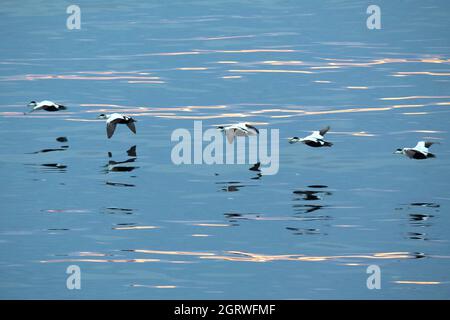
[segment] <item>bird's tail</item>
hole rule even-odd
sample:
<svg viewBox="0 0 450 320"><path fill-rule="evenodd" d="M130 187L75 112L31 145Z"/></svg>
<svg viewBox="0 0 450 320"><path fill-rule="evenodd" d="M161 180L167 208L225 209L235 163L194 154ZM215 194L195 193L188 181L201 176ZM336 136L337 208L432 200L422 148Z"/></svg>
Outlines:
<svg viewBox="0 0 450 320"><path fill-rule="evenodd" d="M427 158L435 158L437 157L433 154L432 153L428 153L427 156Z"/></svg>
<svg viewBox="0 0 450 320"><path fill-rule="evenodd" d="M60 110L67 110L67 107L63 105L58 105Z"/></svg>
<svg viewBox="0 0 450 320"><path fill-rule="evenodd" d="M329 142L326 142L325 140L324 145L324 146L329 147L333 146L333 143Z"/></svg>

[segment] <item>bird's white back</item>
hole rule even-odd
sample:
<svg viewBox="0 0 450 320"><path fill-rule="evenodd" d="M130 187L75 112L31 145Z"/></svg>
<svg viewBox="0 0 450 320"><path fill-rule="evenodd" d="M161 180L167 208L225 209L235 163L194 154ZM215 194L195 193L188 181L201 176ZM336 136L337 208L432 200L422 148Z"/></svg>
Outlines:
<svg viewBox="0 0 450 320"><path fill-rule="evenodd" d="M426 153L428 152L428 148L426 147L425 146L425 141L419 141L415 147L413 149L417 150L418 151Z"/></svg>

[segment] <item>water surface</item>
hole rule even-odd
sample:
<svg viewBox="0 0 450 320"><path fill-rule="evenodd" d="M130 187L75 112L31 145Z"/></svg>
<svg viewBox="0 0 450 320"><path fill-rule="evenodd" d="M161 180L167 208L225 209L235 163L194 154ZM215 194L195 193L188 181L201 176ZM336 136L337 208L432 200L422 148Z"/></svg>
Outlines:
<svg viewBox="0 0 450 320"><path fill-rule="evenodd" d="M449 4L445 1L378 2L382 13L382 30L366 29L367 1L214 1L129 2L78 1L82 14L80 31L66 29L68 3L3 1L0 11L2 49L0 53L0 174L1 178L0 253L0 298L228 299L248 299L448 299L450 294L449 173L450 67ZM264 175L246 165L174 165L171 160L171 132L179 127L193 130L193 120L203 120L203 128L242 121L256 123L259 128L280 129L280 169L277 175ZM128 113L137 119L137 136L120 126L111 140L106 139L104 123L95 119L99 113ZM328 138L335 146L320 150L287 143L286 137L304 135L330 124ZM398 147L414 146L419 139L441 142L431 147L437 158L417 162L391 153ZM41 112L23 116L28 101L49 99L67 105L69 110L55 113ZM82 290L67 290L65 268L74 264L82 268ZM375 263L382 271L382 290L368 290L366 268Z"/></svg>

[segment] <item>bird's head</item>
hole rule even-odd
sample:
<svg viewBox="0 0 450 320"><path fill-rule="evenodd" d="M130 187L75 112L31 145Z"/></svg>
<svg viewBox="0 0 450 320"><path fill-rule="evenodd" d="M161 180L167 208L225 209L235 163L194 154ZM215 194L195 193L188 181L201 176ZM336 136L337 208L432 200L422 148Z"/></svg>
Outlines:
<svg viewBox="0 0 450 320"><path fill-rule="evenodd" d="M35 107L37 105L36 101L32 101L27 105L30 107Z"/></svg>
<svg viewBox="0 0 450 320"><path fill-rule="evenodd" d="M223 132L225 128L223 127L225 126L217 126L217 130L221 131L222 132Z"/></svg>
<svg viewBox="0 0 450 320"><path fill-rule="evenodd" d="M395 154L404 154L404 149L399 148L398 147L394 153Z"/></svg>
<svg viewBox="0 0 450 320"><path fill-rule="evenodd" d="M106 119L109 117L105 114L101 114L96 118L99 119Z"/></svg>
<svg viewBox="0 0 450 320"><path fill-rule="evenodd" d="M302 142L302 139L298 137L291 137L293 138L289 138L288 140L290 144L293 144L298 142Z"/></svg>

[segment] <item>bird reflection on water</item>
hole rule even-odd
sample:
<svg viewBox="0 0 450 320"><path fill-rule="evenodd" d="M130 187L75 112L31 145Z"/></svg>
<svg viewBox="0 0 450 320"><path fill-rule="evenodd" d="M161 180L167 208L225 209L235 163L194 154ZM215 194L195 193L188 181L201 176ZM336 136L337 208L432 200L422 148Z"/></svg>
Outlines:
<svg viewBox="0 0 450 320"><path fill-rule="evenodd" d="M412 230L407 232L406 238L413 240L427 240L425 241L435 240L433 236L433 220L436 215L429 213L432 212L436 213L440 211L440 204L431 202L412 202L414 203L407 204L395 209L403 211L406 210L407 214L408 223Z"/></svg>
<svg viewBox="0 0 450 320"><path fill-rule="evenodd" d="M49 163L33 164L26 164L29 165L43 169L44 172L58 172L65 173L68 166L64 164L57 162L47 162ZM43 154L53 153L52 152L64 151L68 150L69 146L68 145L64 145L58 148L46 148L36 151L28 153L28 154L32 155ZM69 140L65 137L58 137L55 141L62 142L66 142Z"/></svg>
<svg viewBox="0 0 450 320"><path fill-rule="evenodd" d="M117 161L111 160L112 156L112 152L108 152L108 156L110 159L107 164L103 166L104 168L103 173L107 174L112 173L120 173L131 172L139 168L138 166L128 165L126 164L134 164L137 159L136 145L130 147L126 152L129 158L125 160L121 161ZM123 187L135 187L135 183L114 182L110 181L106 181L106 185L110 186ZM135 176L129 176L132 177L137 177Z"/></svg>
<svg viewBox="0 0 450 320"><path fill-rule="evenodd" d="M329 191L316 190L312 190L306 189L308 190L297 190L293 191L294 196L293 200L294 202L303 201L321 201L324 196L331 196L333 193ZM317 203L311 204L312 203L302 204L294 203L292 206L296 212L311 213L330 206L323 204L315 204ZM324 185L310 185L309 188L314 189L324 189L329 187Z"/></svg>

